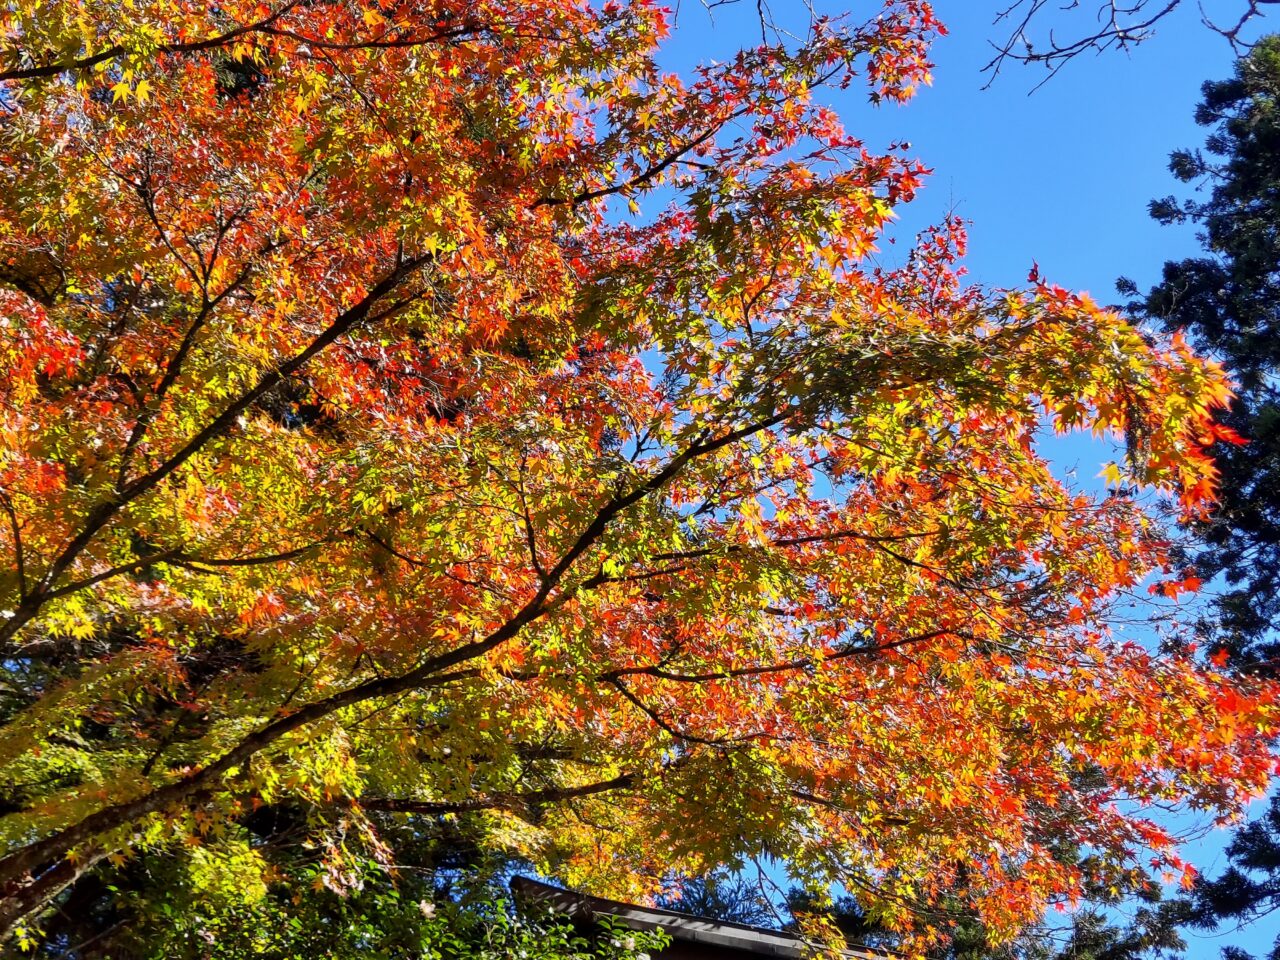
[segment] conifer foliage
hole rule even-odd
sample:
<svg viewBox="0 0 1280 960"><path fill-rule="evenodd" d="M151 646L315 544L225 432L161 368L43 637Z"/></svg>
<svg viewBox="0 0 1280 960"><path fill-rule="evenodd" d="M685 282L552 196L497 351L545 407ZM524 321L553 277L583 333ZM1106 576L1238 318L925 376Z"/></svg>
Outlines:
<svg viewBox="0 0 1280 960"><path fill-rule="evenodd" d="M1034 274L1023 291L986 291L960 282L961 227L943 223L893 270L867 258L896 205L911 199L924 171L909 157L868 152L823 103L826 90L864 83L872 100L905 100L928 76L928 44L942 29L924 0L890 0L872 21L816 20L805 38L751 48L681 79L655 66L668 14L645 0L225 0L18 0L0 7L0 587L1 927L21 944L39 943L42 919L98 869L122 870L144 851L181 850L201 889L355 889L369 870L402 870L390 823L414 836L450 824L575 885L630 898L654 892L659 877L771 852L814 885L838 879L910 948L943 936L953 902L1000 938L1089 885L1184 867L1144 803L1228 811L1266 786L1277 691L1181 652L1155 653L1106 631L1108 602L1169 566L1169 545L1136 494L1154 488L1192 516L1208 506L1226 377L1176 337L1159 340ZM1127 443L1111 497L1071 490L1037 450L1042 430L1113 432ZM305 842L282 857L254 831L281 807L305 823ZM1175 572L1164 591L1193 589Z"/></svg>
<svg viewBox="0 0 1280 960"><path fill-rule="evenodd" d="M1220 359L1237 383L1236 396L1223 420L1249 442L1223 445L1213 451L1222 471L1219 508L1195 525L1199 540L1191 552L1199 576L1222 578L1209 626L1220 656L1245 674L1275 676L1280 665L1276 625L1280 610L1280 371L1280 35L1259 42L1228 79L1206 82L1195 120L1210 131L1203 149L1176 151L1169 166L1177 179L1197 189L1189 199L1167 197L1151 204L1152 215L1162 222L1194 223L1200 230L1202 255L1165 264L1162 279L1136 307L1137 312L1187 336ZM1190 919L1196 926L1229 930L1273 913L1280 902L1280 801L1274 795L1264 813L1240 829L1226 848L1228 864L1219 874L1201 879L1194 887ZM1224 954L1237 960L1250 956L1243 948L1229 948ZM1280 957L1280 940L1267 955Z"/></svg>
<svg viewBox="0 0 1280 960"><path fill-rule="evenodd" d="M1184 201L1171 196L1151 203L1151 214L1163 223L1190 223L1199 227L1203 254L1166 264L1162 280L1138 307L1142 314L1186 335L1201 348L1220 358L1238 385L1232 407L1223 420L1249 441L1245 445L1223 444L1213 452L1222 469L1220 508L1198 529L1203 547L1194 558L1203 578L1223 575L1227 586L1218 601L1219 639L1239 667L1275 672L1277 649L1273 626L1280 613L1280 416L1277 374L1280 370L1280 36L1263 39L1248 57L1238 62L1233 78L1205 83L1195 120L1210 130L1204 149L1180 150L1171 155L1170 169L1177 179L1196 188L1196 193Z"/></svg>

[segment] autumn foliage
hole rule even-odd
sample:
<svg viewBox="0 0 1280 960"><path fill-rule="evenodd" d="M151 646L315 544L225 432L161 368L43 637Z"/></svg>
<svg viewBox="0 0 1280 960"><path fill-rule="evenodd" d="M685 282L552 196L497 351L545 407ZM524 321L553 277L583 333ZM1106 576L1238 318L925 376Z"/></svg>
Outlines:
<svg viewBox="0 0 1280 960"><path fill-rule="evenodd" d="M451 819L572 884L634 898L654 892L663 874L770 853L814 885L838 879L881 919L927 939L945 931L932 906L960 899L1005 934L1098 880L1123 886L1147 869L1181 869L1171 838L1142 811L1176 803L1226 816L1267 785L1276 691L1228 677L1185 646L1156 650L1110 634L1108 605L1169 568L1168 545L1142 497L1152 489L1197 512L1212 498L1212 413L1229 391L1218 368L1035 276L1024 291L986 291L960 282L961 226L942 224L896 269L867 256L925 171L907 156L870 154L823 104L824 90L862 82L875 99L905 100L928 76L928 42L942 29L923 0L891 0L873 21L821 20L802 42L760 46L680 79L655 66L670 14L648 2L549 0L18 1L0 9L0 558L0 777L3 925L37 938L41 914L96 864L167 846L287 884L246 838L245 817L272 804L306 808L329 884L339 890L358 856L398 862L377 834L386 818ZM1127 452L1105 497L1074 489L1050 470L1038 441L1056 428L1118 436Z"/></svg>

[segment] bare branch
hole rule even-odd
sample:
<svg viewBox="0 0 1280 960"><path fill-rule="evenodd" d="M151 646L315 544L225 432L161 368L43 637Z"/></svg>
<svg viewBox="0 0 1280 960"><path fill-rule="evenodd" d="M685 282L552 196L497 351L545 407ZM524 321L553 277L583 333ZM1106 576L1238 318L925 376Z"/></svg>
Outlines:
<svg viewBox="0 0 1280 960"><path fill-rule="evenodd" d="M994 25L1006 32L1002 40L992 42L995 54L982 70L988 74L987 88L993 83L1007 62L1042 65L1048 73L1033 89L1037 89L1077 57L1088 53L1099 54L1111 50L1126 51L1154 37L1157 27L1184 4L1185 0L1092 0L1088 5L1082 0L1061 3L1056 0L1016 0L996 14ZM1201 21L1210 30L1228 41L1238 56L1252 45L1244 40L1243 33L1248 25L1265 15L1262 7L1277 4L1280 0L1240 0L1240 17L1228 26L1213 22L1200 4ZM1083 15L1085 5L1094 11L1092 18L1085 18L1079 29L1064 34L1052 20L1044 31L1041 25L1053 15L1072 20L1072 14Z"/></svg>

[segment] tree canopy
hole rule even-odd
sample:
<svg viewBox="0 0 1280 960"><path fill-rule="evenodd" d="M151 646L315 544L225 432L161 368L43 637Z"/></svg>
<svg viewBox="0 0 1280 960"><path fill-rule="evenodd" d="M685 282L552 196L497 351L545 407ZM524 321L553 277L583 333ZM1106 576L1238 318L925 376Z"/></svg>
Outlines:
<svg viewBox="0 0 1280 960"><path fill-rule="evenodd" d="M0 928L39 943L42 919L84 883L154 852L180 850L194 883L355 890L371 869L392 880L405 866L396 844L455 828L568 883L629 898L655 894L663 876L778 855L808 884L844 883L871 916L923 949L961 913L1001 938L1092 885L1120 888L1187 867L1146 806L1181 805L1227 817L1267 785L1278 709L1270 680L1233 675L1185 645L1153 650L1109 632L1108 605L1155 575L1168 595L1191 589L1144 497L1153 490L1193 517L1210 505L1228 379L1177 336L1160 338L1032 273L1026 289L988 291L961 280L962 226L942 223L896 268L869 257L896 206L911 199L925 171L900 151L872 154L823 103L823 90L863 82L872 100L905 100L928 76L928 44L942 29L925 1L890 0L874 20L816 19L803 39L766 43L677 78L655 65L667 14L650 2L332 0L248 2L22 0L0 7L0 355L9 374L0 385L0 783ZM1089 430L1124 441L1109 495L1094 495L1055 475L1038 444L1051 431ZM263 828L282 809L304 832Z"/></svg>

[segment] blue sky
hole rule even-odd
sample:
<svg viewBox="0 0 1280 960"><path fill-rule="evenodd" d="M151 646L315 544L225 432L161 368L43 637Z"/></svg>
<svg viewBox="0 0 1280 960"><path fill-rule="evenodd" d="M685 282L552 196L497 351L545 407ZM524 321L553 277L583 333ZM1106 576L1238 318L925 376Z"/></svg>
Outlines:
<svg viewBox="0 0 1280 960"><path fill-rule="evenodd" d="M1201 82L1230 74L1232 53L1226 42L1203 28L1193 0L1189 0L1164 23L1155 39L1131 52L1081 57L1032 95L1027 95L1044 71L1011 65L988 91L981 69L991 55L989 41L1001 35L992 22L995 10L1008 0L935 0L935 8L951 32L935 46L935 82L907 105L872 107L857 87L833 99L850 130L873 148L906 139L913 154L935 171L916 201L903 211L903 225L911 231L937 220L951 208L972 222L969 267L974 281L995 285L1022 284L1034 259L1049 280L1109 300L1116 276L1129 275L1142 285L1157 278L1164 259L1194 251L1191 232L1158 226L1145 214L1148 200L1176 189L1165 165L1171 149L1202 143L1203 131L1191 120ZM695 0L683 0L673 39L664 57L673 67L728 53L739 45L757 42L753 2L718 8L712 16ZM819 9L874 12L880 5L872 0L828 0ZM1205 7L1225 13L1242 0L1216 0ZM801 7L799 0L773 0L777 13Z"/></svg>
<svg viewBox="0 0 1280 960"><path fill-rule="evenodd" d="M1193 231L1159 226L1146 215L1150 199L1185 190L1166 171L1170 150L1202 145L1205 132L1191 119L1202 81L1230 76L1233 56L1229 44L1203 27L1195 1L1188 0L1161 25L1155 38L1130 52L1080 57L1031 95L1044 70L1010 65L988 90L982 68L992 55L990 42L1003 36L992 23L997 10L1012 0L935 0L934 7L951 32L934 47L935 81L907 105L872 107L857 87L832 99L850 130L874 149L907 139L913 153L934 171L915 202L903 209L898 232L907 237L953 210L970 222L969 272L973 282L995 286L1022 285L1034 261L1048 280L1112 303L1116 278L1125 274L1145 289L1158 279L1163 262L1198 252ZM662 59L674 70L708 58L726 58L735 48L759 41L754 2L743 1L710 13L696 0L682 0L674 35ZM1189 957L1212 958L1229 942L1263 955L1268 952L1278 924L1266 923L1245 931L1210 937L1189 935ZM1202 870L1214 874L1221 868L1224 833L1218 830L1189 851ZM1054 455L1081 459L1080 479L1087 482L1107 453L1082 441ZM874 15L880 0L816 0L821 11ZM1223 23L1242 8L1244 0L1203 0L1203 10ZM804 15L801 0L772 0L774 12L784 17ZM894 263L906 249L885 247L882 259ZM1045 12L1068 25L1055 8ZM1280 11L1269 25L1280 31Z"/></svg>

